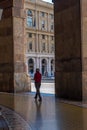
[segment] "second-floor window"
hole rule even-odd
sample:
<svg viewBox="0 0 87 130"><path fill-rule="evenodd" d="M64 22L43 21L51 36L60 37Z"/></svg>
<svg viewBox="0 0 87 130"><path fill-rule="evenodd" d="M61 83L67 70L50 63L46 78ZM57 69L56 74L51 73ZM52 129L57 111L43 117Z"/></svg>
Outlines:
<svg viewBox="0 0 87 130"><path fill-rule="evenodd" d="M29 33L29 37L31 38L32 37L32 33Z"/></svg>
<svg viewBox="0 0 87 130"><path fill-rule="evenodd" d="M51 30L53 30L53 24L51 24Z"/></svg>
<svg viewBox="0 0 87 130"><path fill-rule="evenodd" d="M33 17L32 12L33 11L29 10L27 12L27 25L30 27L34 26L33 25Z"/></svg>
<svg viewBox="0 0 87 130"><path fill-rule="evenodd" d="M52 42L51 48L51 52L54 52L54 44Z"/></svg>
<svg viewBox="0 0 87 130"><path fill-rule="evenodd" d="M30 42L29 45L29 50L32 50L32 42Z"/></svg>
<svg viewBox="0 0 87 130"><path fill-rule="evenodd" d="M54 38L55 37L51 36L51 40L54 40Z"/></svg>
<svg viewBox="0 0 87 130"><path fill-rule="evenodd" d="M46 45L45 47L45 43L43 43L42 46L42 51L45 51Z"/></svg>
<svg viewBox="0 0 87 130"><path fill-rule="evenodd" d="M29 9L27 12L27 16L32 16L32 11Z"/></svg>
<svg viewBox="0 0 87 130"><path fill-rule="evenodd" d="M41 16L44 17L45 15L45 13L43 12L41 12Z"/></svg>
<svg viewBox="0 0 87 130"><path fill-rule="evenodd" d="M34 26L33 25L33 21L32 17L28 16L27 19L27 25L30 27Z"/></svg>
<svg viewBox="0 0 87 130"><path fill-rule="evenodd" d="M50 18L53 19L54 18L53 14L50 14Z"/></svg>
<svg viewBox="0 0 87 130"><path fill-rule="evenodd" d="M42 39L45 39L45 35L42 35Z"/></svg>
<svg viewBox="0 0 87 130"><path fill-rule="evenodd" d="M45 28L45 21L43 19L42 24L42 28Z"/></svg>

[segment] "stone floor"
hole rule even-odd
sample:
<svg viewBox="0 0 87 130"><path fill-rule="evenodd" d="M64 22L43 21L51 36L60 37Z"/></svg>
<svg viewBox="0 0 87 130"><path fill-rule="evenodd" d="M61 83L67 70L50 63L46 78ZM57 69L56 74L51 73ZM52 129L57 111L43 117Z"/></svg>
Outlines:
<svg viewBox="0 0 87 130"><path fill-rule="evenodd" d="M35 93L24 93L16 94L0 93L0 104L1 112L0 110L1 115L4 119L8 126L9 130L87 130L87 104L81 103L82 102L77 102L71 101L73 102L63 100L55 99L55 96L51 94L41 94L43 99L42 102L36 101L35 102L34 97ZM0 129L0 130L4 130L2 129Z"/></svg>

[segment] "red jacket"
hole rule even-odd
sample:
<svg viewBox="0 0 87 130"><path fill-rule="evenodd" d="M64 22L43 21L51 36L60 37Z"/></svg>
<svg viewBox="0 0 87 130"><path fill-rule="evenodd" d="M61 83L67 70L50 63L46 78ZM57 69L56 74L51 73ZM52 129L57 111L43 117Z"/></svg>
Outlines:
<svg viewBox="0 0 87 130"><path fill-rule="evenodd" d="M41 78L42 78L41 74L38 72L36 72L34 76L35 83L36 82L41 82Z"/></svg>

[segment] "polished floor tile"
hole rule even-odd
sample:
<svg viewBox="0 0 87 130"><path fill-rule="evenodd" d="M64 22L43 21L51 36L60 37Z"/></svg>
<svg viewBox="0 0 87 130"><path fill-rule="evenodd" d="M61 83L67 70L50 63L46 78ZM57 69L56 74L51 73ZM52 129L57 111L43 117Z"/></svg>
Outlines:
<svg viewBox="0 0 87 130"><path fill-rule="evenodd" d="M63 100L55 99L54 95L42 95L42 102L36 101L34 99L34 93L26 93L14 94L0 93L0 107L2 108L1 112L3 117L7 123L8 126L10 130L87 130L87 109L86 107L84 108L82 103L78 102L71 102L71 103L67 101L64 102ZM86 104L85 106L87 106Z"/></svg>

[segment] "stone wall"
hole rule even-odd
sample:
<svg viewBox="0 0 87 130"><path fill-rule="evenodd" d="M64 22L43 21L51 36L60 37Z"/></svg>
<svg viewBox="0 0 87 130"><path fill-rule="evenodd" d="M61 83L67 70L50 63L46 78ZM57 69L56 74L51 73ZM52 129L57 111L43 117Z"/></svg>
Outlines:
<svg viewBox="0 0 87 130"><path fill-rule="evenodd" d="M83 93L82 91L83 97L83 101L86 101L87 103L87 1L86 0L82 0L81 3L81 27L82 41L82 87Z"/></svg>
<svg viewBox="0 0 87 130"><path fill-rule="evenodd" d="M26 91L30 91L30 84L29 79L26 74L26 67L24 59L25 59L24 54L24 17L24 0L18 0L20 1L14 0L2 0L4 1L0 1L0 8L4 9L3 10L2 17L0 23L0 91L11 92ZM28 85L23 85L26 84ZM18 76L18 80L17 78ZM23 83L20 83L21 82Z"/></svg>
<svg viewBox="0 0 87 130"><path fill-rule="evenodd" d="M82 100L82 59L81 54L82 56L81 45L81 22L80 5L80 0L66 0L68 1L62 0L55 0L54 3L55 22L55 57L56 77L55 81L56 86L55 90L56 96L61 97L59 98L73 99L78 100Z"/></svg>
<svg viewBox="0 0 87 130"><path fill-rule="evenodd" d="M5 1L3 0L4 1L0 1L0 8L3 8L2 16L0 22L0 91L5 91L9 92L14 91L13 86L13 39L12 34L13 30L12 25L12 17L9 16L12 14L12 10L13 9L9 8L8 7L10 3L7 4L7 6L3 4L5 4ZM11 88L9 87L12 86Z"/></svg>

